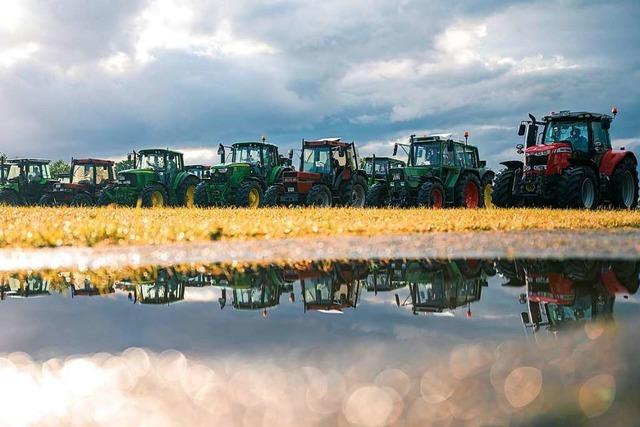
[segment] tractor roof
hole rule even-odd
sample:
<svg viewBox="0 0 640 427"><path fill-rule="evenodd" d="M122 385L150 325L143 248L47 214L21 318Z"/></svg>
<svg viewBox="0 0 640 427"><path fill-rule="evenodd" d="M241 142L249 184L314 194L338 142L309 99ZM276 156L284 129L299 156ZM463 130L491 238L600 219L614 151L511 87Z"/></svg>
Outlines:
<svg viewBox="0 0 640 427"><path fill-rule="evenodd" d="M375 156L375 159L378 160L388 160L393 162L404 163L404 161L397 159L393 157L383 156ZM366 161L369 160L373 160L374 157L372 156L367 156L362 159Z"/></svg>
<svg viewBox="0 0 640 427"><path fill-rule="evenodd" d="M276 148L278 147L274 144L258 141L238 141L240 142L235 142L232 144L233 146L250 145L259 145L268 146Z"/></svg>
<svg viewBox="0 0 640 427"><path fill-rule="evenodd" d="M87 159L73 159L72 162L73 164L84 165L90 165L107 166L111 166L115 164L115 162L110 160L98 159L93 159L89 158Z"/></svg>
<svg viewBox="0 0 640 427"><path fill-rule="evenodd" d="M6 160L6 163L13 164L45 164L45 165L50 163L50 160L39 159L21 158L13 158L15 159L10 159Z"/></svg>
<svg viewBox="0 0 640 427"><path fill-rule="evenodd" d="M350 143L341 142L341 138L322 138L324 139L312 140L313 141L304 140L304 146L313 147L321 146L334 147L349 147Z"/></svg>
<svg viewBox="0 0 640 427"><path fill-rule="evenodd" d="M612 117L606 114L586 112L559 111L561 112L553 112L548 115L543 117L543 121L550 121L573 120L592 120L599 121L605 119L612 120Z"/></svg>
<svg viewBox="0 0 640 427"><path fill-rule="evenodd" d="M414 143L437 142L441 142L452 141L458 143L464 144L464 141L460 140L456 140L452 138L452 134L436 134L438 135L420 136L415 136L413 140Z"/></svg>
<svg viewBox="0 0 640 427"><path fill-rule="evenodd" d="M138 154L161 154L168 153L182 156L184 154L183 153L167 149L144 149L138 151Z"/></svg>

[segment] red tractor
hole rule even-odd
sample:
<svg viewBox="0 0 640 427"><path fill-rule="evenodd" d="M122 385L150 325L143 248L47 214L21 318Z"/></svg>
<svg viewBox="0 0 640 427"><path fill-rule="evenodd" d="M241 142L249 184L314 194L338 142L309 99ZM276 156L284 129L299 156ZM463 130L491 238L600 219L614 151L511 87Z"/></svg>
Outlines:
<svg viewBox="0 0 640 427"><path fill-rule="evenodd" d="M40 204L47 206L61 205L82 206L90 206L97 205L98 198L103 189L109 184L113 183L115 179L114 162L109 160L89 159L72 159L70 178L69 182L58 182L51 185L43 195L40 200Z"/></svg>
<svg viewBox="0 0 640 427"><path fill-rule="evenodd" d="M521 144L516 145L519 154L524 154L524 162L517 160L502 163L506 168L497 175L493 184L493 203L499 207L508 207L528 205L537 205L573 208L593 209L602 205L625 209L636 209L638 201L638 184L637 159L633 152L622 148L618 150L612 149L609 133L610 125L618 111L614 106L611 116L597 113L564 111L546 116L540 121L530 114L530 120L522 122L517 133L521 136L525 135L526 147Z"/></svg>
<svg viewBox="0 0 640 427"><path fill-rule="evenodd" d="M307 205L327 207L336 205L358 207L364 206L367 189L367 176L364 170L360 168L354 143L346 143L337 138L312 141L303 140L302 145L301 163L299 171L285 171L282 175L282 181L271 186L265 194L265 202L266 206L285 205Z"/></svg>

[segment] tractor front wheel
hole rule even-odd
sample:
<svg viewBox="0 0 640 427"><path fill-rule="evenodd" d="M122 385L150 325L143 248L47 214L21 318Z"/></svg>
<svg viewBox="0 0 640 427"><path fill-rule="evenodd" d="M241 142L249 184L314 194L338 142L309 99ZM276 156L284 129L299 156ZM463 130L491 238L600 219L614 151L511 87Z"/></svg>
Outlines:
<svg viewBox="0 0 640 427"><path fill-rule="evenodd" d="M194 198L195 206L200 207L208 207L211 205L209 199L207 188L207 182L200 182L197 186L195 192Z"/></svg>
<svg viewBox="0 0 640 427"><path fill-rule="evenodd" d="M307 204L311 206L322 207L330 207L332 204L332 196L331 192L327 186L320 184L311 188L307 196Z"/></svg>
<svg viewBox="0 0 640 427"><path fill-rule="evenodd" d="M198 177L192 176L187 176L180 184L177 189L178 203L182 206L190 208L195 206L195 195L196 189L199 183Z"/></svg>
<svg viewBox="0 0 640 427"><path fill-rule="evenodd" d="M562 174L558 185L557 202L558 206L565 208L596 209L598 203L598 186L595 172L591 168L584 166L568 167Z"/></svg>
<svg viewBox="0 0 640 427"><path fill-rule="evenodd" d="M436 209L441 209L445 207L445 194L443 186L439 182L433 181L425 181L420 188L417 197L417 202L418 206Z"/></svg>
<svg viewBox="0 0 640 427"><path fill-rule="evenodd" d="M263 200L263 194L262 189L259 184L255 181L251 180L247 180L241 184L236 194L235 204L239 207L256 208L261 207Z"/></svg>
<svg viewBox="0 0 640 427"><path fill-rule="evenodd" d="M386 183L379 182L372 185L369 189L367 193L365 202L365 206L370 207L382 207L386 205L388 195Z"/></svg>
<svg viewBox="0 0 640 427"><path fill-rule="evenodd" d="M165 189L161 185L155 184L149 184L143 188L140 194L140 206L146 208L164 207L168 199L168 195Z"/></svg>
<svg viewBox="0 0 640 427"><path fill-rule="evenodd" d="M283 184L276 184L269 187L265 193L264 198L264 205L268 207L275 207L280 205L280 201L285 191Z"/></svg>
<svg viewBox="0 0 640 427"><path fill-rule="evenodd" d="M461 175L454 188L454 202L455 206L471 209L479 208L483 206L483 199L480 192L481 184L478 177L469 173Z"/></svg>
<svg viewBox="0 0 640 427"><path fill-rule="evenodd" d="M350 202L347 206L353 207L360 208L364 207L366 200L366 195L367 191L366 189L366 185L359 181L358 181L352 185L351 189L351 193Z"/></svg>
<svg viewBox="0 0 640 427"><path fill-rule="evenodd" d="M73 198L70 204L71 206L76 207L82 207L91 206L94 204L93 199L92 197L85 193L77 193Z"/></svg>
<svg viewBox="0 0 640 427"><path fill-rule="evenodd" d="M18 206L20 204L18 195L13 191L9 190L4 190L0 191L0 205Z"/></svg>
<svg viewBox="0 0 640 427"><path fill-rule="evenodd" d="M627 209L636 209L638 206L638 174L635 162L630 158L624 158L616 168L611 178L610 191L609 197L614 208Z"/></svg>
<svg viewBox="0 0 640 427"><path fill-rule="evenodd" d="M510 169L505 169L497 174L493 181L493 185L492 189L491 198L492 205L497 207L504 208L513 207L518 204L516 199L513 194L513 189L515 177L515 171Z"/></svg>
<svg viewBox="0 0 640 427"><path fill-rule="evenodd" d="M38 202L39 205L47 207L51 207L56 205L57 204L55 199L52 194L48 193L47 193L43 195L42 195Z"/></svg>

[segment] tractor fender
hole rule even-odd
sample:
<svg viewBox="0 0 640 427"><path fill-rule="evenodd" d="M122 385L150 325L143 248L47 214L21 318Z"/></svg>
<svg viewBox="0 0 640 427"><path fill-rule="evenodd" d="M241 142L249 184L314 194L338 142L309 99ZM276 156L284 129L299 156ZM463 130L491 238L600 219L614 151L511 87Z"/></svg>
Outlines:
<svg viewBox="0 0 640 427"><path fill-rule="evenodd" d="M607 176L611 176L620 162L624 159L629 158L637 165L638 163L637 159L634 153L630 151L614 150L608 150L604 155L601 161L600 165L599 172Z"/></svg>
<svg viewBox="0 0 640 427"><path fill-rule="evenodd" d="M244 178L240 183L241 184L247 181L253 181L257 183L261 188L264 191L266 191L266 180L261 179L259 176L255 176L249 175Z"/></svg>
<svg viewBox="0 0 640 427"><path fill-rule="evenodd" d="M366 182L368 182L368 178L365 172L361 170L357 170L354 175L357 178L361 178Z"/></svg>
<svg viewBox="0 0 640 427"><path fill-rule="evenodd" d="M591 168L598 177L598 168L597 166L592 160L588 159L579 159L571 158L569 159L568 160L570 165L573 166L582 166Z"/></svg>
<svg viewBox="0 0 640 427"><path fill-rule="evenodd" d="M486 176L491 176L495 177L495 173L491 170L489 169L487 169L480 173L480 180L482 181L484 180Z"/></svg>
<svg viewBox="0 0 640 427"><path fill-rule="evenodd" d="M512 170L523 169L524 165L525 164L521 161L513 160L511 161L507 161L499 163L504 166L508 168L506 169Z"/></svg>

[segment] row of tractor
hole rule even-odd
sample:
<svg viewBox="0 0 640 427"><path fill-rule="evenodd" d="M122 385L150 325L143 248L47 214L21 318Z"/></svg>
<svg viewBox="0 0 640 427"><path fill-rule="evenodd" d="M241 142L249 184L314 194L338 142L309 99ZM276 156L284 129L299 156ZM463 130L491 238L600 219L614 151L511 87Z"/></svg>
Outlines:
<svg viewBox="0 0 640 427"><path fill-rule="evenodd" d="M48 161L33 159L1 160L0 165L0 203L12 205L112 205L147 207L177 206L198 207L227 206L255 208L265 206L427 207L432 208L460 207L464 208L538 206L592 209L601 206L628 209L636 209L638 200L638 161L632 151L612 148L609 132L611 123L618 111L614 108L613 115L565 111L548 115L539 122L533 115L519 126L518 134L525 137L526 146L520 143L515 148L525 159L503 162L504 169L496 175L480 157L478 148L468 143L469 134L465 132L463 141L448 135L410 136L408 143L396 143L390 157L359 157L354 143L335 138L303 140L300 150L289 150L287 157L280 154L278 147L265 141L239 142L217 148L222 162L212 167L201 165L185 165L182 153L166 149L146 149L131 153L127 159L132 168L115 173L113 161L92 159L73 159L67 182L51 179ZM293 160L295 151L299 151L299 165L296 170Z"/></svg>

